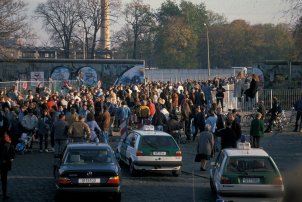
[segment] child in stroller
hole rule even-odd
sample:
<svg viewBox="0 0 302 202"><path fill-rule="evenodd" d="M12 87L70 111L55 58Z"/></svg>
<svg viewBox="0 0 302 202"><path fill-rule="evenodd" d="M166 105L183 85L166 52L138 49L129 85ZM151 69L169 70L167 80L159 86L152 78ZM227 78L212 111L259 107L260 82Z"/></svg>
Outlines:
<svg viewBox="0 0 302 202"><path fill-rule="evenodd" d="M20 138L19 139L19 143L17 144L15 148L16 152L21 153L19 154L23 154L28 151L31 151L31 145L33 140L33 136L31 135L26 134L28 133L22 133Z"/></svg>

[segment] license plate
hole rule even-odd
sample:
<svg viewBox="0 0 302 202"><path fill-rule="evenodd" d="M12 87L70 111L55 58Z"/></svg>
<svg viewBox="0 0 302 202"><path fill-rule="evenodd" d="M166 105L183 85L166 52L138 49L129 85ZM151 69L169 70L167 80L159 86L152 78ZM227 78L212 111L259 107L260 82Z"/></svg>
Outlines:
<svg viewBox="0 0 302 202"><path fill-rule="evenodd" d="M242 181L242 183L247 184L259 184L260 182L260 178L243 178Z"/></svg>
<svg viewBox="0 0 302 202"><path fill-rule="evenodd" d="M84 184L89 184L92 183L90 184L96 183L100 183L100 178L79 178L79 183Z"/></svg>
<svg viewBox="0 0 302 202"><path fill-rule="evenodd" d="M152 155L157 155L161 156L166 155L166 152L164 151L156 151L152 153L154 154Z"/></svg>

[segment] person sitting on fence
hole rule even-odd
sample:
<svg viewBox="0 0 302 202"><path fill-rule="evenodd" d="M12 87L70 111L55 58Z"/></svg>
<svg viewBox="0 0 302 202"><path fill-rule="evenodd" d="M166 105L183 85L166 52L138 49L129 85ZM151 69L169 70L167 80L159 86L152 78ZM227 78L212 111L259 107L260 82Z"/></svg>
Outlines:
<svg viewBox="0 0 302 202"><path fill-rule="evenodd" d="M253 99L253 97L254 99L258 90L259 83L259 79L258 75L254 74L252 75L252 79L250 83L250 87L243 93L246 95L246 101L249 101L249 98Z"/></svg>

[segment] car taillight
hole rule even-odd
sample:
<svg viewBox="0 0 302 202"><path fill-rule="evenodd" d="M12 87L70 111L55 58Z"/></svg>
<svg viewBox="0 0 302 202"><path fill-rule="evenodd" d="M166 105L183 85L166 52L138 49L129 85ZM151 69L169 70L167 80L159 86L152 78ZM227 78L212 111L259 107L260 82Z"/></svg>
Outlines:
<svg viewBox="0 0 302 202"><path fill-rule="evenodd" d="M279 177L275 177L273 181L273 184L276 185L283 185L283 180L281 176L277 176Z"/></svg>
<svg viewBox="0 0 302 202"><path fill-rule="evenodd" d="M137 149L136 156L144 156L144 153L142 151L138 150Z"/></svg>
<svg viewBox="0 0 302 202"><path fill-rule="evenodd" d="M231 182L229 178L224 176L221 176L220 181L221 184L231 184Z"/></svg>
<svg viewBox="0 0 302 202"><path fill-rule="evenodd" d="M61 185L67 185L71 184L71 180L68 178L64 177L60 177L58 180L58 184Z"/></svg>
<svg viewBox="0 0 302 202"><path fill-rule="evenodd" d="M120 182L120 180L119 176L114 176L116 177L110 177L107 182L107 184L116 185L118 185Z"/></svg>
<svg viewBox="0 0 302 202"><path fill-rule="evenodd" d="M182 152L181 151L177 151L176 153L176 157L177 156L181 157L182 156Z"/></svg>

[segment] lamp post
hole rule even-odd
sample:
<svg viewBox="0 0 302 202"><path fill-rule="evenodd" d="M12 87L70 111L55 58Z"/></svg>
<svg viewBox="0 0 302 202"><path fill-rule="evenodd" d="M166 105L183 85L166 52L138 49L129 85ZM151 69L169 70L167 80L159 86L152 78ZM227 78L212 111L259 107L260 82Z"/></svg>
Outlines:
<svg viewBox="0 0 302 202"><path fill-rule="evenodd" d="M205 28L206 26L207 41L207 57L208 71L208 75L210 78L210 54L209 39L209 35L208 26L204 23Z"/></svg>

